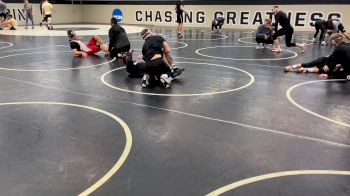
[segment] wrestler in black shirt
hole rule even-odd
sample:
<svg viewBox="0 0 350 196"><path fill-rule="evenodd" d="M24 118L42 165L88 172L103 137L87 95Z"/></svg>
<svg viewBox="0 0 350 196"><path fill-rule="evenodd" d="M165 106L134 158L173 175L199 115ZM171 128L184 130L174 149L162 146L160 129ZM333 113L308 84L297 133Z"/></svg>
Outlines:
<svg viewBox="0 0 350 196"><path fill-rule="evenodd" d="M275 32L273 36L275 47L272 51L277 52L281 52L280 44L277 38L280 36L285 35L285 42L287 47L298 47L302 49L302 51L303 53L306 46L305 42L301 44L297 43L293 43L291 42L293 33L294 33L294 30L290 23L290 22L287 16L284 12L280 10L278 6L274 6L272 10L274 12L275 16L275 22L274 26L275 28ZM278 30L278 25L281 25L282 28Z"/></svg>

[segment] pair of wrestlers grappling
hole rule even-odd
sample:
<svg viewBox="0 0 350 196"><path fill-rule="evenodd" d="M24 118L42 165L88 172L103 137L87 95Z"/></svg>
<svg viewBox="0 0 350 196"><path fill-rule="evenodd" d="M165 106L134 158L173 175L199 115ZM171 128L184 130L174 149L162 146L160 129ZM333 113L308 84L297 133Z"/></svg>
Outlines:
<svg viewBox="0 0 350 196"><path fill-rule="evenodd" d="M112 25L109 34L110 41L109 46L106 46L98 35L93 35L87 45L83 42L81 37L78 37L76 33L72 30L67 31L68 36L72 53L74 55L85 57L96 53L101 50L111 55L111 58L117 57L121 57L126 65L126 69L130 76L131 77L142 77L142 81L141 83L142 87L152 87L160 83L163 87L167 88L171 86L171 81L176 77L180 75L184 70L183 68L179 68L174 65L172 58L170 54L171 49L165 39L160 36L153 34L148 28L141 30L141 36L145 41L142 48L142 54L137 58L144 60L138 62L133 57L133 51L130 47L130 43L124 29L118 25Z"/></svg>

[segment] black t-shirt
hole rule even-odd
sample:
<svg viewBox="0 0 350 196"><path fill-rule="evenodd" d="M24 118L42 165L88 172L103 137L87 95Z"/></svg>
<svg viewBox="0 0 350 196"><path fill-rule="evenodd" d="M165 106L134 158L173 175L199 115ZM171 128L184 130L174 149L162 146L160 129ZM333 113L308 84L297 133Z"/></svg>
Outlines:
<svg viewBox="0 0 350 196"><path fill-rule="evenodd" d="M182 14L183 12L183 10L181 10L181 6L184 4L182 2L178 1L176 4L176 13L178 13Z"/></svg>
<svg viewBox="0 0 350 196"><path fill-rule="evenodd" d="M225 20L223 17L219 17L215 19L212 21L212 23L214 26L217 25L223 25L223 24Z"/></svg>
<svg viewBox="0 0 350 196"><path fill-rule="evenodd" d="M315 26L319 27L321 29L325 29L325 28L327 25L327 21L320 19L321 20L317 20L315 23Z"/></svg>
<svg viewBox="0 0 350 196"><path fill-rule="evenodd" d="M350 43L346 43L344 42L335 47L335 48L331 56L333 57L334 64L341 64L345 70L350 70Z"/></svg>
<svg viewBox="0 0 350 196"><path fill-rule="evenodd" d="M146 61L150 61L152 57L156 54L160 54L163 55L163 43L165 40L163 37L155 35L153 35L146 39L142 49L143 59Z"/></svg>
<svg viewBox="0 0 350 196"><path fill-rule="evenodd" d="M129 38L128 40L127 34L124 28L118 25L115 25L111 27L109 31L109 40L110 38L109 47L109 51L111 51L113 47L117 49L124 47L128 45L130 45Z"/></svg>
<svg viewBox="0 0 350 196"><path fill-rule="evenodd" d="M280 24L282 28L288 28L292 27L288 18L286 14L287 13L285 13L282 11L278 12L275 16L275 29L277 32L278 26L278 24Z"/></svg>

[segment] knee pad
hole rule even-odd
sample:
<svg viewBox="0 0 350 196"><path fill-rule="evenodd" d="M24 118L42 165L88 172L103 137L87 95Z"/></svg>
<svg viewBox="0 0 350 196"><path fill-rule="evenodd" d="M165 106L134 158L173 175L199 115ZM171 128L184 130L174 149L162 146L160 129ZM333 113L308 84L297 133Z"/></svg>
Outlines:
<svg viewBox="0 0 350 196"><path fill-rule="evenodd" d="M48 23L51 23L51 17L48 17L47 20Z"/></svg>

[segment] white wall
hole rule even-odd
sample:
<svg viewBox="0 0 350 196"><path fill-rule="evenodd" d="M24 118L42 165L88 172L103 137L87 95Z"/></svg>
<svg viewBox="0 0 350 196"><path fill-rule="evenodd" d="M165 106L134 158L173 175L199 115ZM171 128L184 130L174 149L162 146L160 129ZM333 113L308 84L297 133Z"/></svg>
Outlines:
<svg viewBox="0 0 350 196"><path fill-rule="evenodd" d="M126 24L147 25L172 26L176 26L176 14L174 10L174 5L81 5L52 4L58 13L53 14L53 24L68 23L91 23L108 24L112 15L113 10L118 8L122 11L123 15L122 23ZM209 28L215 12L222 12L225 18L233 18L224 25L224 28L246 29L254 29L261 23L255 21L257 17L263 19L268 16L268 12L271 12L272 5L185 5L186 10L192 15L192 21L185 22L185 27L204 27ZM338 14L344 26L350 28L350 4L345 5L284 5L280 6L283 11L291 13L291 22L295 29L299 31L313 31L314 29L309 23L313 23L312 14L317 13L321 13L323 18L327 18L329 14L333 14L336 19ZM15 4L7 3L7 7L16 18L20 25L25 23L23 18L19 17L18 9L23 10L23 4ZM36 12L34 17L36 25L40 22L42 18L39 14L39 4L34 4ZM150 14L150 18L145 16Z"/></svg>
<svg viewBox="0 0 350 196"><path fill-rule="evenodd" d="M114 9L119 8L123 13L123 18L122 23L131 24L170 26L176 26L176 14L174 10L174 5L84 5L82 9L82 14L83 22L92 23L108 23ZM232 19L234 14L237 16L224 25L224 28L249 29L254 29L260 24L256 23L253 23L255 17L259 17L260 12L263 20L267 15L266 12L271 12L272 5L185 5L185 9L192 13L192 22L185 22L185 26L190 27L210 27L215 11L220 11L224 13L224 17L228 19L228 14ZM303 31L310 31L315 29L309 25L315 21L311 19L312 14L316 12L323 14L323 18L327 18L329 14L341 15L340 19L346 28L350 26L350 4L345 5L283 5L279 7L286 12L291 12L291 21L296 30ZM146 19L146 14L150 14L153 16ZM247 16L247 20L243 18ZM169 22L165 20L169 18ZM301 26L296 26L296 23Z"/></svg>

